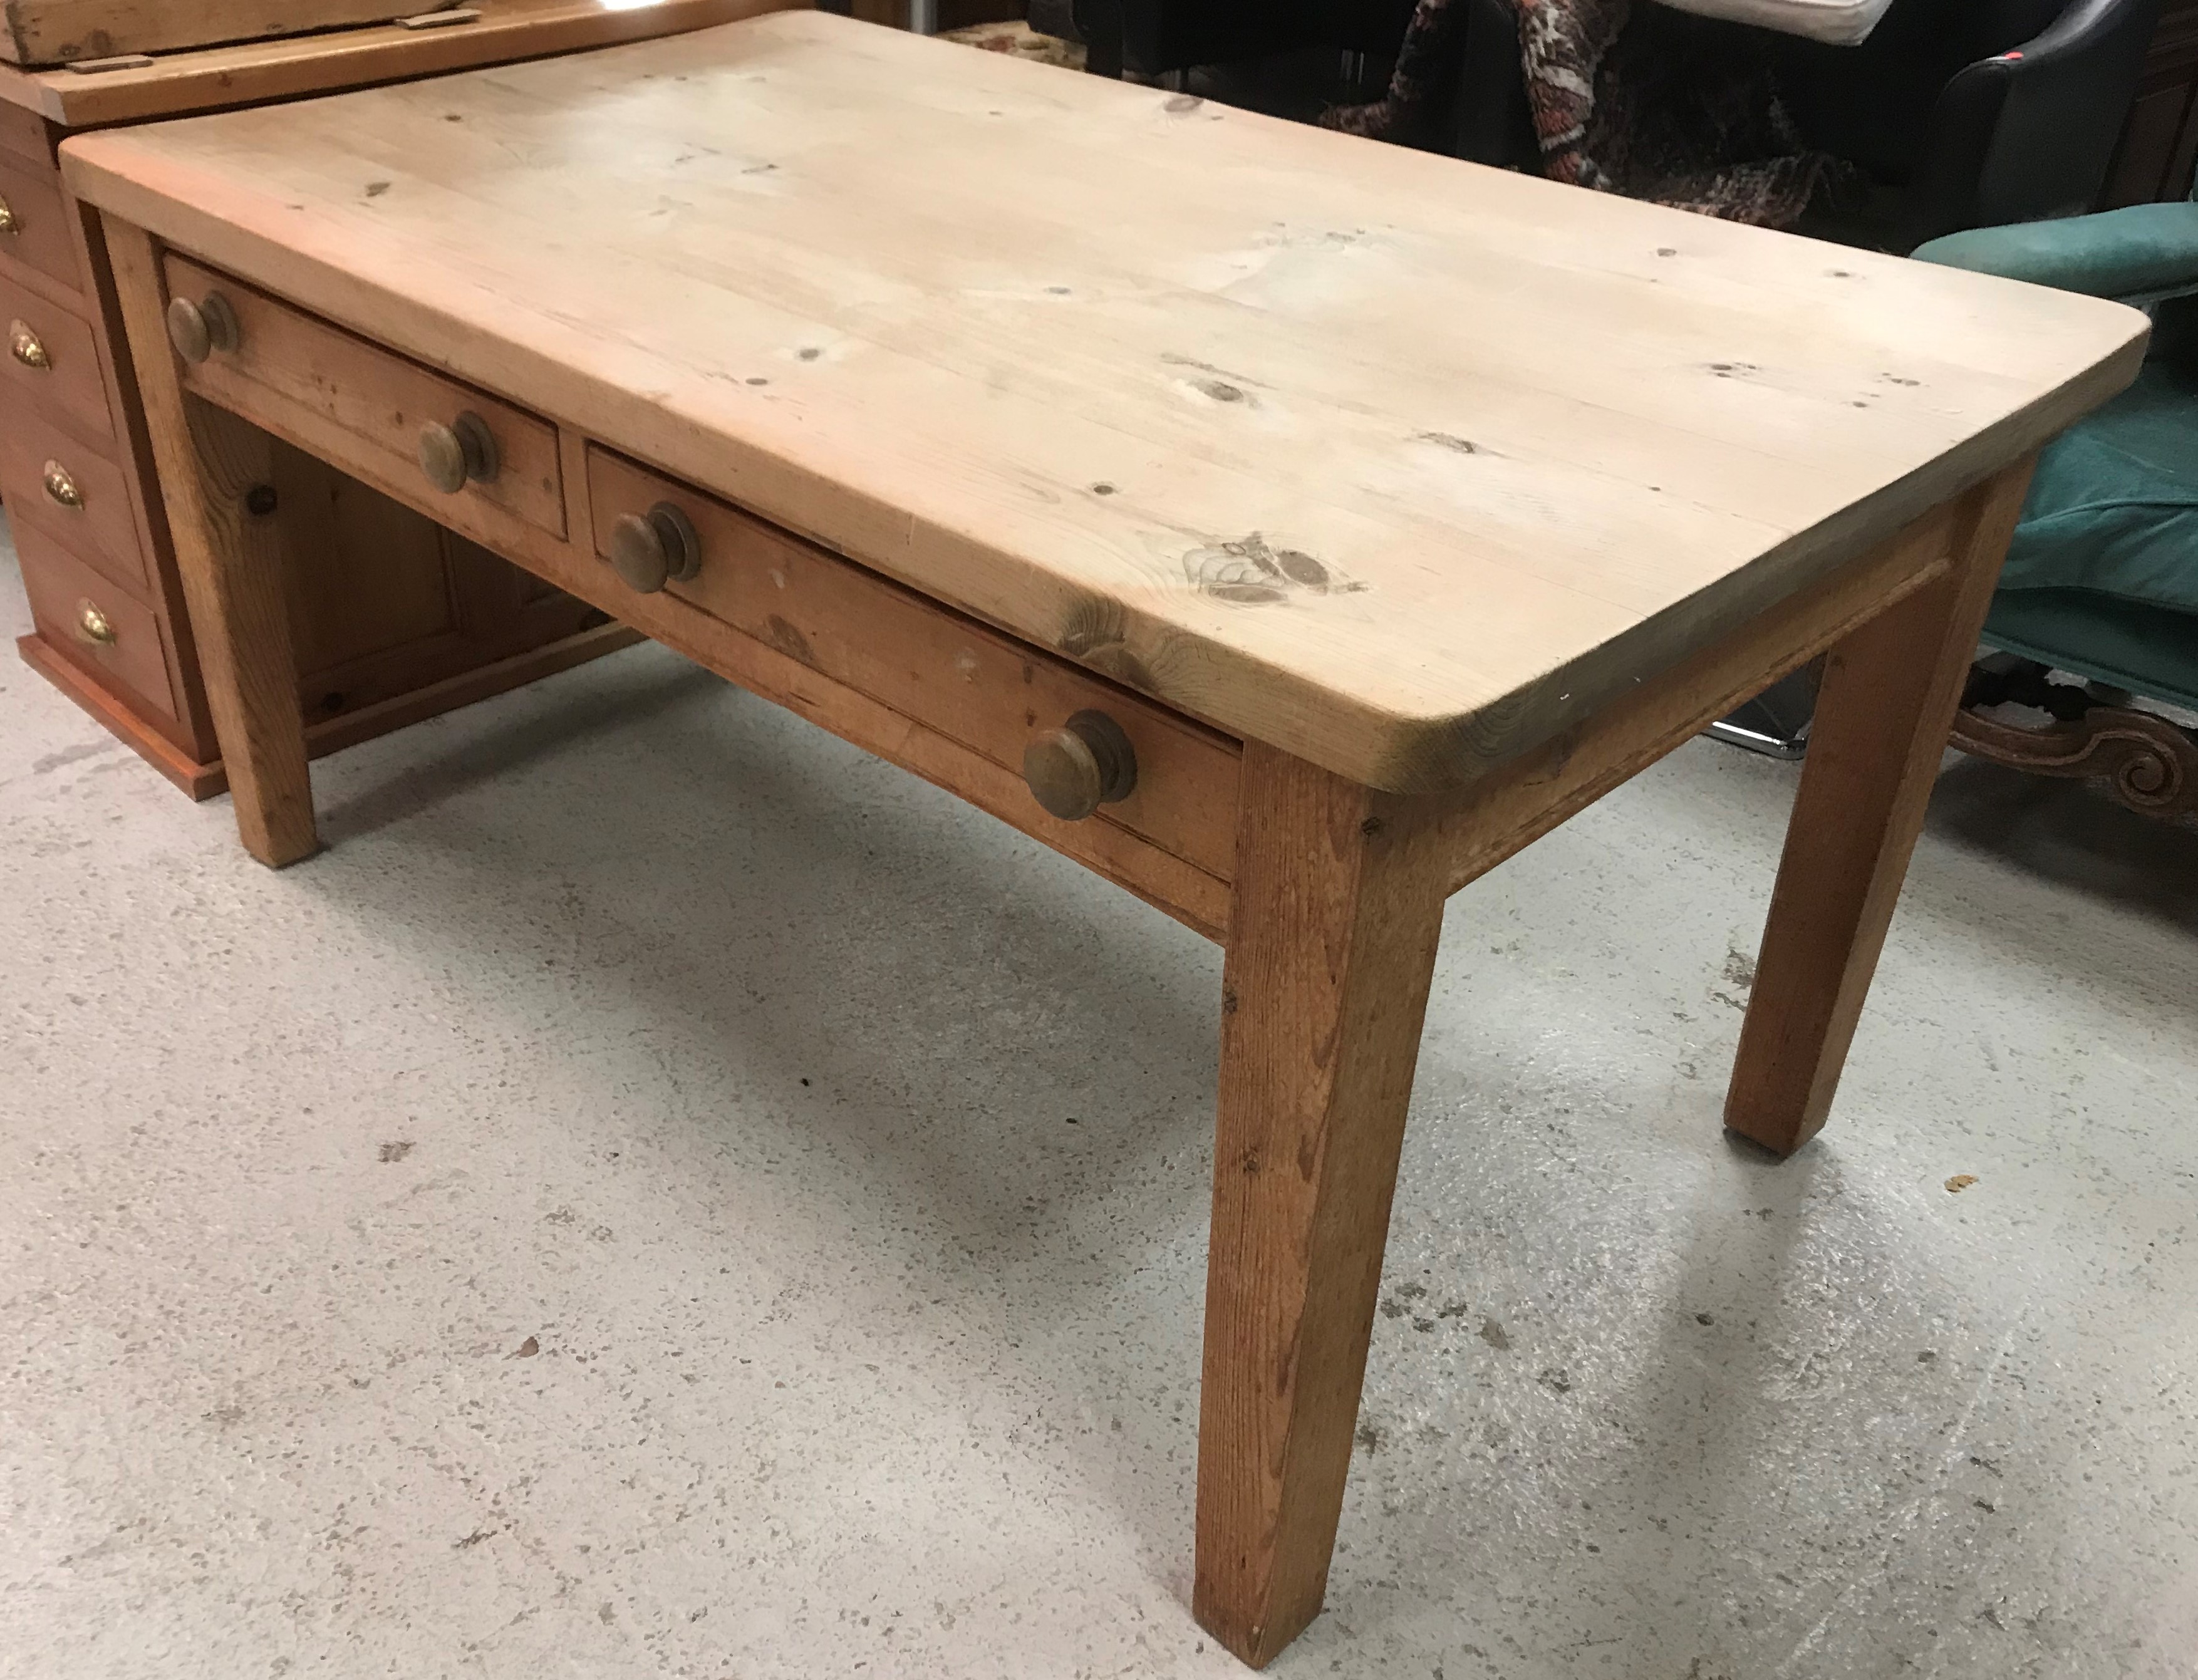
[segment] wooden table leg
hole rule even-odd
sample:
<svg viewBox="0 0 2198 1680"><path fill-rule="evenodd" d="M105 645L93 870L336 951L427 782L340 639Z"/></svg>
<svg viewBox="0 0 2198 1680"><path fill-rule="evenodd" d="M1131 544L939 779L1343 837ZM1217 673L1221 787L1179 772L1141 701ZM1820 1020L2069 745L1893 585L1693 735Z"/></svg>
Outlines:
<svg viewBox="0 0 2198 1680"><path fill-rule="evenodd" d="M1949 738L1950 727L2031 475L2028 462L1970 491L1949 573L1855 630L1829 654L1728 1096L1724 1120L1729 1128L1783 1154L1800 1147L1823 1125Z"/></svg>
<svg viewBox="0 0 2198 1680"><path fill-rule="evenodd" d="M1321 1608L1349 1462L1404 1128L1439 932L1445 881L1433 849L1381 816L1379 797L1299 759L1247 742L1232 922L1224 976L1221 1071L1200 1429L1195 1612L1202 1625L1244 1662L1262 1666L1292 1640Z"/></svg>
<svg viewBox="0 0 2198 1680"><path fill-rule="evenodd" d="M212 717L224 762L241 840L254 858L277 868L308 857L318 848L276 524L247 505L251 491L272 485L269 441L256 427L183 392L166 334L165 293L152 241L143 232L109 217L103 225Z"/></svg>

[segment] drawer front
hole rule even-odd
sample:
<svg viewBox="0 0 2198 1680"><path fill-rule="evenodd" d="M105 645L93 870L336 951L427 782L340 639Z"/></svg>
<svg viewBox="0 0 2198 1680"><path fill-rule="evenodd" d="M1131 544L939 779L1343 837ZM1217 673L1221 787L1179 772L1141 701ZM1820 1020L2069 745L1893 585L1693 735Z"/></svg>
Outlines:
<svg viewBox="0 0 2198 1680"><path fill-rule="evenodd" d="M609 554L614 521L667 501L686 514L701 538L701 569L690 581L672 583L653 600L682 599L809 667L933 730L1020 776L1026 746L1083 710L1102 711L1121 726L1137 753L1137 786L1126 799L1101 806L1101 817L1224 881L1233 876L1240 753L1235 743L1166 709L609 451L590 446L587 483L596 555ZM614 594L625 589L605 561L603 573Z"/></svg>
<svg viewBox="0 0 2198 1680"><path fill-rule="evenodd" d="M565 534L564 498L555 428L535 416L422 367L215 272L171 254L164 263L169 296L200 304L216 293L233 309L239 331L235 348L214 348L201 363L183 363L189 388L488 543L524 539L515 526L561 538ZM446 493L431 483L421 462L422 435L429 426L452 428L468 414L484 422L497 457L495 475Z"/></svg>
<svg viewBox="0 0 2198 1680"><path fill-rule="evenodd" d="M132 509L128 478L124 468L108 456L31 414L0 433L0 495L15 521L38 526L66 544L75 553L142 600L151 597L152 585Z"/></svg>
<svg viewBox="0 0 2198 1680"><path fill-rule="evenodd" d="M58 179L44 120L33 112L4 100L0 100L0 153L9 153L34 165L42 165Z"/></svg>
<svg viewBox="0 0 2198 1680"><path fill-rule="evenodd" d="M29 401L49 414L65 417L96 437L112 439L113 428L92 327L86 319L0 276L0 323L3 323L9 342L0 351L0 390Z"/></svg>
<svg viewBox="0 0 2198 1680"><path fill-rule="evenodd" d="M148 707L172 718L177 715L160 624L155 614L118 588L38 526L24 521L14 529L23 579L37 625L48 641L82 664L92 666Z"/></svg>
<svg viewBox="0 0 2198 1680"><path fill-rule="evenodd" d="M0 273L13 278L20 270L36 272L80 295L83 290L75 250L69 234L65 202L56 183L47 174L0 153Z"/></svg>

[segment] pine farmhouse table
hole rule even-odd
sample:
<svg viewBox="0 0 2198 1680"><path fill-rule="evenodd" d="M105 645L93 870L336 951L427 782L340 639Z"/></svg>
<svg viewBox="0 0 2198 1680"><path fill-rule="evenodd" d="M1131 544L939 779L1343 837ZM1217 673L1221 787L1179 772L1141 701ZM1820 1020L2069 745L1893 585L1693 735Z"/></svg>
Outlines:
<svg viewBox="0 0 2198 1680"><path fill-rule="evenodd" d="M1788 1152L1823 1123L1913 844L2035 450L2134 376L2148 323L2119 305L1712 221L798 10L650 44L74 138L62 148L70 187L102 212L245 846L279 867L318 846L281 587L258 497L273 438L329 462L744 686L953 791L1226 945L1197 1489L1195 1615L1247 1663L1272 1659L1320 1610L1342 1497L1418 1041L1445 898L1803 661L1829 658L1727 1105L1730 1127Z"/></svg>

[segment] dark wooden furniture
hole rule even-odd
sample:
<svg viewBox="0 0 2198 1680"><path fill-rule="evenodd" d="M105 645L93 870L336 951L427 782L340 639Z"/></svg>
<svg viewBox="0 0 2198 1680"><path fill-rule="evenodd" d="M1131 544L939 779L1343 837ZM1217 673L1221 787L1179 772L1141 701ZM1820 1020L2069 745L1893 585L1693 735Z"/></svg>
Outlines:
<svg viewBox="0 0 2198 1680"><path fill-rule="evenodd" d="M1964 752L2026 773L2102 783L2123 805L2143 815L2174 819L2198 817L2198 735L2156 713L2099 698L2094 689L2049 682L2044 662L2001 656L1974 667L1951 731L1952 744ZM2040 726L2011 724L1985 715L1990 708L2010 701L2044 712L2049 721Z"/></svg>
<svg viewBox="0 0 2198 1680"><path fill-rule="evenodd" d="M672 32L769 9L773 0L666 0L623 8L607 0L480 0L472 20L423 28L369 26L172 54L99 73L0 63L0 323L9 339L0 365L0 484L36 628L17 644L23 657L195 798L220 793L227 782L146 438L142 399L121 340L103 241L61 183L55 149L68 134L160 116L280 98ZM344 473L293 449L275 449L249 502L281 550L299 691L314 752L327 752L630 643L635 633ZM165 44L187 19L201 40L253 34L263 13L229 0L195 0L168 8L105 8L118 16L148 15ZM72 16L74 0L19 1L4 14L18 52L50 20ZM51 38L70 46L81 38L55 25Z"/></svg>
<svg viewBox="0 0 2198 1680"><path fill-rule="evenodd" d="M2114 208L2138 203L2182 200L2190 195L2198 154L2198 0L2161 0L2159 19L2146 53L2139 84L2109 172L2100 207Z"/></svg>

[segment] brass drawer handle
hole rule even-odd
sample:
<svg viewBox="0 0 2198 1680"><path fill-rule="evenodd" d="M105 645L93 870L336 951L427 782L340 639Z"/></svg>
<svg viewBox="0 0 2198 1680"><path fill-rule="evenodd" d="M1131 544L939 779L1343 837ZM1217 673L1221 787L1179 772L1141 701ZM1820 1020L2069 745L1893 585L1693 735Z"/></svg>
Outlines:
<svg viewBox="0 0 2198 1680"><path fill-rule="evenodd" d="M88 599L80 601L76 631L79 638L88 643L101 646L112 646L119 640L119 634L112 622L98 606Z"/></svg>
<svg viewBox="0 0 2198 1680"><path fill-rule="evenodd" d="M9 351L14 359L25 367L39 371L50 370L52 364L50 356L40 338L21 320L14 320L9 323Z"/></svg>
<svg viewBox="0 0 2198 1680"><path fill-rule="evenodd" d="M15 213L4 196L0 196L0 235L15 236L20 233L20 224Z"/></svg>
<svg viewBox="0 0 2198 1680"><path fill-rule="evenodd" d="M700 573L702 550L699 533L686 513L671 502L658 502L643 515L627 514L615 520L611 535L609 561L622 579L638 593L653 593L661 591L669 581L689 581Z"/></svg>
<svg viewBox="0 0 2198 1680"><path fill-rule="evenodd" d="M51 501L64 508L80 510L84 505L84 498L81 489L71 474L57 462L48 461L44 467L42 480L44 489Z"/></svg>
<svg viewBox="0 0 2198 1680"><path fill-rule="evenodd" d="M1024 757L1024 778L1038 803L1051 814L1066 821L1079 821L1092 816L1101 805L1127 799L1136 788L1137 769L1133 746L1117 722L1103 712L1087 709L1073 715L1063 727L1046 732L1030 743Z"/></svg>
<svg viewBox="0 0 2198 1680"><path fill-rule="evenodd" d="M431 485L445 494L456 494L469 483L491 484L500 474L500 452L492 433L480 415L466 410L450 425L432 421L422 427L418 444L418 461Z"/></svg>
<svg viewBox="0 0 2198 1680"><path fill-rule="evenodd" d="M171 341L178 356L193 365L202 364L217 351L231 354L241 346L241 323L229 299L218 292L210 292L198 303L183 297L172 298L166 311L166 325Z"/></svg>

